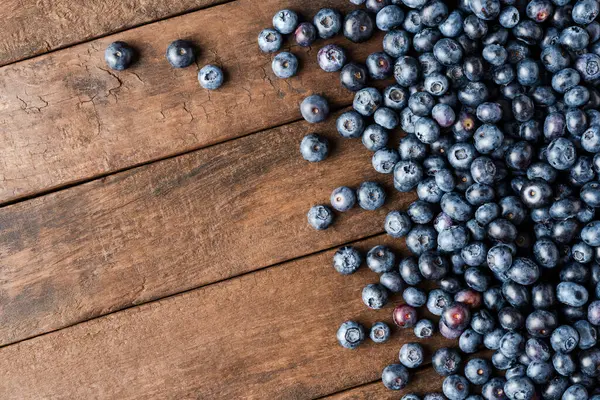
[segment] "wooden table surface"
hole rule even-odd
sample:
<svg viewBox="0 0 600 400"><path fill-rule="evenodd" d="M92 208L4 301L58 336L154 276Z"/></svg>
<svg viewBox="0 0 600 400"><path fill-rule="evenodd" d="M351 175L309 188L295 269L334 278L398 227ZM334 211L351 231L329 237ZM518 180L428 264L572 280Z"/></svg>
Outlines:
<svg viewBox="0 0 600 400"><path fill-rule="evenodd" d="M383 235L383 218L390 209L404 209L416 196L394 192L390 176L378 175L370 166L370 153L357 141L341 139L335 129L335 117L352 103L353 94L339 87L338 76L320 71L314 58L323 41L302 49L288 40L284 46L299 57L302 67L296 78L277 80L270 68L272 56L260 53L256 41L258 31L271 25L272 15L281 8L293 8L309 18L320 8L331 6L346 12L354 7L346 0L187 0L175 1L147 0L9 0L2 5L0 45L0 311L0 399L239 399L306 399L310 398L359 399L400 398L404 392L388 392L378 380L384 366L395 361L402 342L417 341L412 330L396 330L388 344L367 343L354 351L342 349L335 341L336 328L346 319L355 319L368 326L379 319L391 323L391 309L402 300L398 295L381 311L368 310L359 298L363 286L378 279L368 268L344 278L331 268L331 256L340 245L351 242L365 251L377 244L386 244L406 255L405 243ZM341 216L331 229L319 233L306 226L306 212L313 204L327 202L332 189L341 185L356 186L367 179L384 183L391 198L382 209L371 213L355 209ZM122 72L107 70L103 57L105 46L118 39L130 42L142 55L134 67ZM310 93L324 93L335 111L326 123L311 126L301 119L297 104ZM195 66L179 70L171 68L163 56L168 43L179 38L193 40L201 49ZM311 164L301 158L297 149L302 136L315 131L328 137L335 146L326 162ZM218 91L210 92L198 87L197 68L212 62L224 67L228 82ZM363 61L369 53L381 50L381 34L358 47L340 36L330 41L344 45L352 59ZM440 391L441 379L426 366L415 372L410 392ZM438 336L424 343L429 351L454 344Z"/></svg>

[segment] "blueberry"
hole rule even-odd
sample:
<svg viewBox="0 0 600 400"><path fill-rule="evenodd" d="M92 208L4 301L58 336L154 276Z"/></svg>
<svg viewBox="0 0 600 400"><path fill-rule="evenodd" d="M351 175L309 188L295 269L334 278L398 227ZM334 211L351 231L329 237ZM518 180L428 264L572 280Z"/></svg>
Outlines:
<svg viewBox="0 0 600 400"><path fill-rule="evenodd" d="M512 331L522 328L524 324L524 318L522 314L516 309L512 307L505 307L500 310L498 314L498 320L502 328L507 330Z"/></svg>
<svg viewBox="0 0 600 400"><path fill-rule="evenodd" d="M346 64L342 69L340 75L340 81L343 87L349 90L354 92L358 91L362 89L366 86L367 80L367 71L366 67L360 64L355 63L351 62Z"/></svg>
<svg viewBox="0 0 600 400"><path fill-rule="evenodd" d="M448 348L439 348L434 354L432 358L432 363L435 370L440 376L449 376L455 374L460 370L462 363L462 359L458 351L454 349Z"/></svg>
<svg viewBox="0 0 600 400"><path fill-rule="evenodd" d="M280 33L274 29L268 28L261 31L258 37L258 44L261 51L265 53L270 53L279 51L282 45L283 39Z"/></svg>
<svg viewBox="0 0 600 400"><path fill-rule="evenodd" d="M397 238L403 237L407 235L412 228L412 224L409 216L405 212L399 211L391 211L386 217L384 227L387 233L391 236Z"/></svg>
<svg viewBox="0 0 600 400"><path fill-rule="evenodd" d="M336 127L338 132L342 137L347 138L360 138L365 128L365 124L362 116L355 111L349 111L344 113L339 116L336 122Z"/></svg>
<svg viewBox="0 0 600 400"><path fill-rule="evenodd" d="M451 305L452 301L450 294L443 290L439 289L435 289L430 291L428 296L427 303L427 308L431 313L435 315L440 316L445 308Z"/></svg>
<svg viewBox="0 0 600 400"><path fill-rule="evenodd" d="M466 329L461 335L459 339L459 348L465 353L474 353L478 351L480 346L483 342L483 336L471 329Z"/></svg>
<svg viewBox="0 0 600 400"><path fill-rule="evenodd" d="M317 55L317 60L320 68L327 72L335 72L341 70L346 63L347 59L345 51L341 47L334 44L328 44L320 49Z"/></svg>
<svg viewBox="0 0 600 400"><path fill-rule="evenodd" d="M564 68L556 73L552 78L551 82L552 84L552 88L559 93L565 93L572 88L576 86L580 83L581 77L577 70L570 68Z"/></svg>
<svg viewBox="0 0 600 400"><path fill-rule="evenodd" d="M549 164L553 167L559 170L565 170L571 167L576 162L576 150L574 144L568 139L561 137L551 140L547 150L547 159Z"/></svg>
<svg viewBox="0 0 600 400"><path fill-rule="evenodd" d="M369 284L363 288L362 295L362 299L364 304L368 307L372 309L380 309L384 307L387 303L388 299L388 293L386 288L380 284Z"/></svg>
<svg viewBox="0 0 600 400"><path fill-rule="evenodd" d="M421 20L421 16L418 10L409 10L406 14L402 26L403 29L413 34L420 32L424 27ZM422 1L418 0L416 1Z"/></svg>
<svg viewBox="0 0 600 400"><path fill-rule="evenodd" d="M363 182L359 187L357 191L357 195L358 203L360 207L366 210L374 210L380 208L384 203L386 199L386 195L384 190L378 183L374 182Z"/></svg>
<svg viewBox="0 0 600 400"><path fill-rule="evenodd" d="M405 16L403 10L399 6L395 5L387 5L378 12L376 16L376 25L379 30L384 31L388 31L392 29L400 26L404 20Z"/></svg>
<svg viewBox="0 0 600 400"><path fill-rule="evenodd" d="M407 369L403 365L399 364L391 364L384 368L382 375L382 381L385 387L391 390L400 390L404 388L408 384L409 380L409 374Z"/></svg>
<svg viewBox="0 0 600 400"><path fill-rule="evenodd" d="M588 399L588 393L584 386L582 385L572 385L565 391L562 397L562 400L584 400Z"/></svg>
<svg viewBox="0 0 600 400"><path fill-rule="evenodd" d="M296 28L298 24L298 15L292 10L285 9L279 11L274 15L272 23L275 29L282 34L289 34L293 32Z"/></svg>
<svg viewBox="0 0 600 400"><path fill-rule="evenodd" d="M193 45L191 42L184 40L175 40L167 47L166 57L168 61L173 67L178 68L183 68L187 67L193 63L195 59L195 53Z"/></svg>
<svg viewBox="0 0 600 400"><path fill-rule="evenodd" d="M345 348L354 349L360 345L364 341L365 337L365 332L364 327L360 324L354 321L345 321L340 327L337 332L337 339L340 345Z"/></svg>
<svg viewBox="0 0 600 400"><path fill-rule="evenodd" d="M484 303L489 310L498 311L506 305L506 302L503 296L501 288L497 287L492 287L484 292L483 297Z"/></svg>
<svg viewBox="0 0 600 400"><path fill-rule="evenodd" d="M414 35L412 44L415 51L420 52L418 53L431 52L434 48L434 43L438 42L441 38L441 34L438 29L430 28L425 28Z"/></svg>
<svg viewBox="0 0 600 400"><path fill-rule="evenodd" d="M323 230L328 228L332 224L334 217L332 212L327 206L323 205L312 206L307 214L308 222L314 229L319 230Z"/></svg>
<svg viewBox="0 0 600 400"><path fill-rule="evenodd" d="M120 71L125 69L129 67L133 62L135 57L135 50L126 43L121 41L117 41L112 43L106 48L104 57L108 67L114 70Z"/></svg>
<svg viewBox="0 0 600 400"><path fill-rule="evenodd" d="M529 378L525 377L516 377L511 379L507 380L504 386L504 391L507 397L511 400L528 400L532 399L535 394L535 388L533 382Z"/></svg>
<svg viewBox="0 0 600 400"><path fill-rule="evenodd" d="M416 121L415 126L415 136L422 142L427 144L431 144L440 138L440 128L438 124L433 119L425 117L421 117Z"/></svg>
<svg viewBox="0 0 600 400"><path fill-rule="evenodd" d="M333 208L338 211L343 212L350 210L356 203L356 195L354 191L347 187L343 186L335 189L332 193L330 197L330 201Z"/></svg>
<svg viewBox="0 0 600 400"><path fill-rule="evenodd" d="M591 325L587 320L581 320L574 323L573 325L578 332L580 339L578 345L580 349L585 350L596 346L597 342L597 332L596 328Z"/></svg>
<svg viewBox="0 0 600 400"><path fill-rule="evenodd" d="M443 38L436 43L433 48L433 53L437 60L441 63L446 66L456 65L462 60L463 54L462 47L454 40L450 38Z"/></svg>
<svg viewBox="0 0 600 400"><path fill-rule="evenodd" d="M600 246L600 221L592 221L583 228L581 232L581 239L587 244L595 247Z"/></svg>
<svg viewBox="0 0 600 400"><path fill-rule="evenodd" d="M527 368L525 365L520 364L505 371L505 377L507 380L518 377L522 377L526 376L526 372Z"/></svg>
<svg viewBox="0 0 600 400"><path fill-rule="evenodd" d="M469 392L469 384L467 380L463 377L459 375L451 375L446 377L444 381L442 386L444 395L450 400L464 400L468 396Z"/></svg>
<svg viewBox="0 0 600 400"><path fill-rule="evenodd" d="M562 376L556 376L549 381L543 388L542 395L544 399L551 400L559 400L566 389L568 385L568 379Z"/></svg>
<svg viewBox="0 0 600 400"><path fill-rule="evenodd" d="M387 130L380 126L381 125L373 124L366 127L362 135L362 142L365 147L369 150L375 152L379 150L384 149L388 142L389 136Z"/></svg>
<svg viewBox="0 0 600 400"><path fill-rule="evenodd" d="M578 0L575 4L572 10L572 17L574 22L581 25L587 25L593 22L600 12L600 5L597 1L591 0Z"/></svg>
<svg viewBox="0 0 600 400"><path fill-rule="evenodd" d="M561 325L552 333L551 338L551 345L555 351L559 351L565 353L569 353L574 350L577 346L579 341L579 335L577 331L572 327L568 325Z"/></svg>
<svg viewBox="0 0 600 400"><path fill-rule="evenodd" d="M433 107L432 112L432 117L437 123L440 127L445 128L451 127L455 123L456 119L456 115L452 107L446 104L438 103Z"/></svg>
<svg viewBox="0 0 600 400"><path fill-rule="evenodd" d="M380 275L380 284L393 293L397 293L402 291L404 287L404 283L399 273L397 272L386 272Z"/></svg>
<svg viewBox="0 0 600 400"><path fill-rule="evenodd" d="M319 37L323 39L328 39L334 36L340 32L342 25L342 19L340 13L336 10L325 8L320 10L319 10L313 19L313 23L316 28L318 32Z"/></svg>
<svg viewBox="0 0 600 400"><path fill-rule="evenodd" d="M415 188L423 178L423 169L416 161L400 161L395 165L394 172L394 184L397 190L403 192L407 192Z"/></svg>
<svg viewBox="0 0 600 400"><path fill-rule="evenodd" d="M556 292L558 300L562 303L574 307L578 307L582 306L586 304L588 300L588 293L587 289L583 286L576 283L570 282L562 282L557 285Z"/></svg>
<svg viewBox="0 0 600 400"><path fill-rule="evenodd" d="M365 5L367 10L375 14L382 10L385 7L391 4L392 4L392 0L366 0L366 1Z"/></svg>
<svg viewBox="0 0 600 400"><path fill-rule="evenodd" d="M312 95L305 98L300 105L300 110L303 117L307 122L312 123L317 123L322 122L328 117L329 113L329 105L326 99L319 95Z"/></svg>
<svg viewBox="0 0 600 400"><path fill-rule="evenodd" d="M555 353L552 359L553 365L557 373L564 376L569 376L573 374L576 370L576 365L571 355L569 354L564 354L559 352Z"/></svg>
<svg viewBox="0 0 600 400"><path fill-rule="evenodd" d="M600 78L600 55L591 53L586 53L577 58L575 62L575 68L587 83L589 81L594 81Z"/></svg>
<svg viewBox="0 0 600 400"><path fill-rule="evenodd" d="M482 358L475 358L470 360L469 360L465 366L464 371L465 376L472 384L479 385L483 385L488 382L492 374L492 368L489 362Z"/></svg>
<svg viewBox="0 0 600 400"><path fill-rule="evenodd" d="M394 76L396 80L399 85L405 87L409 87L417 83L420 75L420 66L418 60L412 57L408 56L403 56L398 58L394 66Z"/></svg>
<svg viewBox="0 0 600 400"><path fill-rule="evenodd" d="M401 276L406 283L410 285L415 285L422 281L423 277L421 275L419 270L417 261L413 257L409 257L402 260L399 265L399 272Z"/></svg>
<svg viewBox="0 0 600 400"><path fill-rule="evenodd" d="M430 251L434 249L436 245L436 239L437 235L434 229L429 226L425 225L417 225L411 229L406 238L406 243L408 248L416 255L420 255L425 252Z"/></svg>
<svg viewBox="0 0 600 400"><path fill-rule="evenodd" d="M405 367L410 368L417 368L423 363L424 359L424 351L421 345L417 343L405 343L401 348L399 354L399 360Z"/></svg>
<svg viewBox="0 0 600 400"><path fill-rule="evenodd" d="M359 251L355 248L351 246L344 246L336 251L333 258L333 266L336 271L343 275L348 275L356 272L362 263L363 259Z"/></svg>
<svg viewBox="0 0 600 400"><path fill-rule="evenodd" d="M420 117L424 117L429 116L435 104L435 100L432 95L426 92L416 92L410 95L408 103L409 107L414 114Z"/></svg>
<svg viewBox="0 0 600 400"><path fill-rule="evenodd" d="M479 152L483 154L489 154L500 148L504 139L504 135L500 129L494 125L489 124L485 124L478 128L474 135L474 139L475 149Z"/></svg>
<svg viewBox="0 0 600 400"><path fill-rule="evenodd" d="M560 44L564 47L570 50L576 51L585 49L589 43L589 35L585 29L578 26L571 26L564 29L561 33L559 39Z"/></svg>
<svg viewBox="0 0 600 400"><path fill-rule="evenodd" d="M465 18L463 24L463 28L465 33L470 39L474 40L479 39L486 35L488 30L488 27L485 21L479 18L475 15L470 15Z"/></svg>
<svg viewBox="0 0 600 400"><path fill-rule="evenodd" d="M492 20L497 18L500 13L501 5L499 0L471 0L469 3L471 11L479 18L483 20Z"/></svg>
<svg viewBox="0 0 600 400"><path fill-rule="evenodd" d="M364 116L370 116L374 114L377 108L381 105L382 101L382 97L378 90L374 88L365 88L358 91L355 95L353 103L353 108L359 113Z"/></svg>
<svg viewBox="0 0 600 400"><path fill-rule="evenodd" d="M408 305L403 304L403 305L396 306L393 312L393 319L396 325L402 328L410 328L414 327L417 322L417 314L416 309Z"/></svg>
<svg viewBox="0 0 600 400"><path fill-rule="evenodd" d="M344 36L350 40L356 43L364 42L372 36L374 29L374 23L370 15L366 12L362 10L354 10L345 17L343 27Z"/></svg>
<svg viewBox="0 0 600 400"><path fill-rule="evenodd" d="M483 342L485 347L490 350L495 350L499 349L500 345L500 341L506 332L503 328L497 328L496 329L484 335Z"/></svg>
<svg viewBox="0 0 600 400"><path fill-rule="evenodd" d="M299 46L305 47L309 47L313 44L317 37L317 28L312 24L308 22L304 22L299 24L294 33L295 38L296 42Z"/></svg>
<svg viewBox="0 0 600 400"><path fill-rule="evenodd" d="M547 311L543 310L537 310L528 315L526 322L526 327L529 334L533 337L544 338L549 337L557 325L557 320L555 315Z"/></svg>
<svg viewBox="0 0 600 400"><path fill-rule="evenodd" d="M304 159L311 162L318 162L324 160L328 156L329 152L329 143L327 139L323 137L316 134L309 134L302 139L300 146L300 151Z"/></svg>
<svg viewBox="0 0 600 400"><path fill-rule="evenodd" d="M394 268L395 264L395 254L389 248L385 246L380 245L374 247L368 252L366 260L367 262L367 266L373 271L380 274L384 272L389 272Z"/></svg>
<svg viewBox="0 0 600 400"><path fill-rule="evenodd" d="M369 75L372 79L378 80L385 79L391 76L393 69L393 60L384 52L371 53L367 58L366 64Z"/></svg>
<svg viewBox="0 0 600 400"><path fill-rule="evenodd" d="M458 91L458 99L465 105L471 107L476 107L487 100L489 96L489 91L486 85L480 82L469 82L463 87Z"/></svg>
<svg viewBox="0 0 600 400"><path fill-rule="evenodd" d="M296 75L298 67L298 61L296 57L292 53L286 52L282 52L275 56L272 62L272 69L275 75L279 78L285 79Z"/></svg>
<svg viewBox="0 0 600 400"><path fill-rule="evenodd" d="M516 358L509 358L504 355L500 352L495 352L491 358L492 364L496 369L501 370L507 370L513 368L518 362Z"/></svg>
<svg viewBox="0 0 600 400"><path fill-rule="evenodd" d="M446 37L454 38L455 37L462 33L463 28L463 24L464 18L461 12L457 10L453 10L448 16L438 27L441 33Z"/></svg>
<svg viewBox="0 0 600 400"><path fill-rule="evenodd" d="M376 123L384 128L389 129L393 129L397 127L399 123L399 118L397 113L391 109L386 107L380 107L375 111L374 118L375 123Z"/></svg>
<svg viewBox="0 0 600 400"><path fill-rule="evenodd" d="M383 96L383 102L384 106L397 111L402 110L406 107L408 100L408 95L405 89L398 85L392 85L387 87L384 91Z"/></svg>
<svg viewBox="0 0 600 400"><path fill-rule="evenodd" d="M378 343L383 343L387 341L391 336L391 332L390 328L386 323L382 322L376 322L371 328L369 336L373 342Z"/></svg>
<svg viewBox="0 0 600 400"><path fill-rule="evenodd" d="M583 350L579 355L579 363L581 372L588 376L592 377L596 377L600 376L600 349L594 348L593 349Z"/></svg>
<svg viewBox="0 0 600 400"><path fill-rule="evenodd" d="M544 340L536 338L531 338L526 342L525 346L525 350L528 357L534 362L542 362L549 361L552 354L549 346Z"/></svg>
<svg viewBox="0 0 600 400"><path fill-rule="evenodd" d="M498 19L500 24L505 28L510 29L514 27L518 24L520 20L520 16L519 12L517 8L513 6L509 6L503 8L500 13Z"/></svg>
<svg viewBox="0 0 600 400"><path fill-rule="evenodd" d="M385 148L376 151L372 158L372 164L374 168L377 172L387 174L392 173L397 162L399 161L400 157L396 151L392 149L385 149Z"/></svg>
<svg viewBox="0 0 600 400"><path fill-rule="evenodd" d="M433 324L430 320L423 319L418 321L415 326L414 329L415 336L422 339L424 338L428 338L432 337L435 330L435 328Z"/></svg>
<svg viewBox="0 0 600 400"><path fill-rule="evenodd" d="M405 30L392 30L384 36L383 43L383 49L390 57L397 58L407 54L410 48L410 38Z"/></svg>
<svg viewBox="0 0 600 400"><path fill-rule="evenodd" d="M430 204L422 200L417 200L408 207L407 212L413 222L417 224L426 224L432 221L434 217L434 213Z"/></svg>
<svg viewBox="0 0 600 400"><path fill-rule="evenodd" d="M215 90L221 87L224 81L224 74L222 70L218 66L212 65L207 65L201 69L198 73L198 80L201 86L205 89L211 90Z"/></svg>

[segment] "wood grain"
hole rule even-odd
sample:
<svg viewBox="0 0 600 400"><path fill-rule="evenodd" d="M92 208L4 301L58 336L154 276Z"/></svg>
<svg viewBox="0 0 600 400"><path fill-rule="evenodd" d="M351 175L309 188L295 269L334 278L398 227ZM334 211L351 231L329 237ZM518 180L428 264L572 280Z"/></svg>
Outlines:
<svg viewBox="0 0 600 400"><path fill-rule="evenodd" d="M76 1L66 0L5 0L0 11L0 19L3 33L0 37L0 66L37 55L146 23L225 2L226 0L187 0L171 1L149 0L80 0Z"/></svg>
<svg viewBox="0 0 600 400"><path fill-rule="evenodd" d="M403 209L416 198L414 194L400 194L393 189L392 176L377 174L370 165L371 153L357 140L343 140L335 131L335 114L328 122L317 127L299 122L114 175L82 185L0 209L0 344L6 344L131 306L210 283L381 232L385 215L391 209ZM306 222L306 212L315 203L328 203L331 190L342 185L355 187L368 179L384 183L390 198L382 209L372 212L355 209L340 216L333 227L323 232L314 231ZM298 149L302 136L316 131L329 138L333 147L332 155L324 162L311 164L302 159Z"/></svg>
<svg viewBox="0 0 600 400"><path fill-rule="evenodd" d="M341 276L331 268L332 250L232 279L183 294L133 308L0 349L0 398L5 399L39 398L192 399L240 398L251 399L309 399L376 380L384 366L395 361L401 344L407 341L417 341L412 329L394 330L393 338L385 344L366 343L353 352L336 344L335 333L340 323L347 319L355 319L368 326L379 319L391 323L391 311L401 296L394 296L385 309L374 311L366 308L359 297L362 287L377 280L377 275L364 267L353 276ZM376 244L389 244L400 254L406 252L400 241L383 236L358 243L364 252ZM453 342L436 336L422 343L430 351Z"/></svg>
<svg viewBox="0 0 600 400"><path fill-rule="evenodd" d="M324 398L330 400L398 400L404 395L410 393L415 393L419 395L423 395L427 393L436 392L441 392L442 384L444 378L439 375L430 366L419 370L412 374L409 385L405 389L397 391L391 391L385 388L381 381L377 381L338 393Z"/></svg>
<svg viewBox="0 0 600 400"><path fill-rule="evenodd" d="M320 7L334 5L347 10L352 4L332 0L313 2L298 0L240 0L141 27L15 64L0 68L0 148L4 149L0 161L0 203L53 189L251 133L299 119L298 103L313 92L325 93L334 108L350 104L353 96L338 84L338 74L329 74L319 69L316 63L317 48L326 42L318 41L313 48L292 47L298 56L302 67L298 76L287 80L276 79L271 70L272 55L261 54L256 43L258 32L271 24L272 14L284 7L302 9L309 17ZM192 39L200 48L198 66L214 63L222 66L227 74L227 82L220 90L210 92L199 87L196 66L178 70L171 68L164 58L165 48L176 38ZM104 49L114 40L123 40L138 48L142 56L135 66L122 72L114 72L107 69L103 59ZM351 59L364 60L369 53L381 48L381 34L366 44L349 46L350 42L338 36L334 41L347 47Z"/></svg>

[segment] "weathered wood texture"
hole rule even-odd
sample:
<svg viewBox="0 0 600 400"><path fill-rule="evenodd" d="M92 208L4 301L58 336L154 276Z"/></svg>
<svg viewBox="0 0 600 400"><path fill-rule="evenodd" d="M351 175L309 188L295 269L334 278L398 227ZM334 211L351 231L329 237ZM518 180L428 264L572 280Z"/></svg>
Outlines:
<svg viewBox="0 0 600 400"><path fill-rule="evenodd" d="M441 392L442 383L444 378L437 374L430 365L413 373L409 384L405 389L398 391L390 391L379 381L374 382L352 389L348 390L329 396L324 399L333 400L398 400L404 395L410 393L415 393L421 395L433 392Z"/></svg>
<svg viewBox="0 0 600 400"><path fill-rule="evenodd" d="M378 346L368 342L355 351L341 348L336 342L335 333L340 323L347 319L355 319L368 326L379 319L391 323L391 311L401 298L397 294L383 310L368 310L359 298L363 285L377 280L377 275L364 267L352 276L341 276L331 268L332 250L235 278L176 296L126 310L0 349L0 395L1 399L48 398L189 399L237 398L258 399L306 399L325 395L376 380L384 366L395 361L401 344L407 341L418 341L411 329L395 329L392 340ZM376 244L389 244L400 254L405 252L400 241L383 236L357 243L364 252ZM429 351L453 343L437 335L423 343Z"/></svg>
<svg viewBox="0 0 600 400"><path fill-rule="evenodd" d="M272 14L282 7L302 9L309 17L321 7L333 5L349 10L351 3L331 0L314 2L298 0L240 0L147 25L19 63L0 68L0 148L5 149L0 159L0 203L16 199L187 151L299 119L298 103L312 92L324 92L334 108L350 104L353 95L337 84L338 74L329 74L319 69L316 63L316 49L325 43L319 40L311 50L293 46L302 66L299 76L286 80L276 79L271 70L272 55L261 54L256 43L257 33L271 23ZM165 49L176 37L194 40L201 49L197 64L217 63L227 71L227 82L220 90L211 92L198 87L196 68L172 69L164 57ZM105 47L114 40L125 40L140 50L141 58L135 66L122 72L107 70L103 57ZM333 40L348 47L350 59L364 60L369 53L381 48L381 34L365 44L353 47L342 35Z"/></svg>
<svg viewBox="0 0 600 400"><path fill-rule="evenodd" d="M314 126L302 121L124 172L85 184L0 209L0 344L10 343L132 305L142 303L324 249L346 242L382 232L384 217L389 210L405 208L415 198L414 194L400 194L393 189L391 176L378 174L370 167L371 155L358 140L344 140L336 133L334 115L326 124ZM357 208L340 215L335 225L325 232L316 232L306 223L306 213L313 204L329 202L329 195L334 188L344 185L355 187L365 180L376 180L385 184L390 199L382 209L371 212ZM316 131L329 138L333 146L331 157L320 163L307 163L300 155L298 149L302 136Z"/></svg>
<svg viewBox="0 0 600 400"><path fill-rule="evenodd" d="M187 0L171 1L149 0L43 0L8 0L3 2L0 17L3 33L0 37L0 66L34 56L142 24L158 20L186 12L226 2L228 0Z"/></svg>

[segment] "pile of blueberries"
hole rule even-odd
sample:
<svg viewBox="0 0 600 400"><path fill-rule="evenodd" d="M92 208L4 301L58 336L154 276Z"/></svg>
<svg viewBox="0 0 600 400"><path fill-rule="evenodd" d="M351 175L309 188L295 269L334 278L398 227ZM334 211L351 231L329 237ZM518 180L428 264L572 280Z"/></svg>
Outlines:
<svg viewBox="0 0 600 400"><path fill-rule="evenodd" d="M118 41L110 44L105 51L105 61L108 67L113 70L120 71L127 69L134 63L137 57L137 53L133 47L122 41ZM194 63L196 58L196 49L193 43L189 41L180 39L172 42L168 47L166 53L166 57L171 66L175 68L186 68ZM198 71L198 81L203 88L210 90L215 90L222 86L224 79L223 71L217 65L207 65Z"/></svg>
<svg viewBox="0 0 600 400"><path fill-rule="evenodd" d="M393 238L404 238L413 256L400 259L386 246L377 246L364 255L351 245L338 249L332 262L337 273L352 274L364 263L379 276L379 282L365 286L361 295L366 306L375 310L385 306L391 293L401 293L405 303L394 308L393 319L399 328L412 328L418 338L431 337L437 328L444 337L458 340L458 349L442 348L432 355L433 368L444 377L443 392L426 394L424 400L507 400L573 400L600 399L600 350L597 340L600 310L600 196L600 25L596 20L600 12L599 0L460 0L450 8L443 0L350 0L366 7L342 16L337 10L323 9L308 23L291 10L281 10L273 18L273 28L259 33L259 47L266 53L280 50L284 35L292 33L300 46L310 46L317 38L328 39L340 32L354 43L369 40L376 29L386 32L382 51L370 54L364 64L351 62L340 45L324 45L316 58L324 72L340 71L341 85L355 93L353 108L337 119L337 129L343 138L361 138L365 147L373 152L372 165L377 172L392 175L395 188L401 192L417 191L418 199L405 210L390 211L382 225ZM334 211L343 212L357 205L370 211L383 206L387 194L377 182L365 182L356 190L342 186L331 193L331 205L316 205L308 213L308 223L319 231L334 223ZM409 380L408 369L423 365L424 351L419 343L404 343L399 353L399 363L387 366L381 374L384 386L396 390L404 388ZM315 94L305 99L299 107L304 118L311 123L324 121L330 112L326 99ZM330 144L323 138L313 133L303 139L299 149L306 160L316 162L326 159ZM336 332L340 345L356 349L368 335L360 323L346 320ZM273 58L273 71L278 77L289 78L297 73L298 61L293 54L284 51ZM381 321L371 327L369 337L376 343L387 341L392 328ZM494 351L492 358L473 358L463 366L463 354L476 353L484 347ZM399 127L405 134L397 149L387 145L390 133ZM380 91L368 83L393 77L396 81ZM417 317L422 306L439 319L438 323ZM407 394L403 400L420 400L416 394Z"/></svg>

